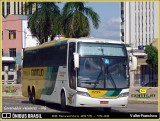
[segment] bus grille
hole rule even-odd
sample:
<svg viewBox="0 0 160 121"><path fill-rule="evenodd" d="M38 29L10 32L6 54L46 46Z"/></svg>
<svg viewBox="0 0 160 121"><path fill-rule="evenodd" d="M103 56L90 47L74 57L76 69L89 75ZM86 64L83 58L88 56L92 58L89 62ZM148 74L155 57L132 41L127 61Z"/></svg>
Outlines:
<svg viewBox="0 0 160 121"><path fill-rule="evenodd" d="M8 75L8 80L13 80L14 79L14 75ZM4 80L4 75L2 75L2 80Z"/></svg>
<svg viewBox="0 0 160 121"><path fill-rule="evenodd" d="M8 80L13 80L14 79L14 75L9 75L8 78Z"/></svg>

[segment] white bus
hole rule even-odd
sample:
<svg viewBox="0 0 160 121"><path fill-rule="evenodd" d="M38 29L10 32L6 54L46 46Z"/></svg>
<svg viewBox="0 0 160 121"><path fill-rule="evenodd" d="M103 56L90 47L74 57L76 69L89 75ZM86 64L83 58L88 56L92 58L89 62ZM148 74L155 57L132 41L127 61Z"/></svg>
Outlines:
<svg viewBox="0 0 160 121"><path fill-rule="evenodd" d="M15 66L16 68L16 62L14 58L12 57L2 57L2 84L4 84L4 78L5 80L4 74L5 76L4 72L5 66L8 66L8 79L7 83L10 84L11 84L15 83L17 79L17 74Z"/></svg>
<svg viewBox="0 0 160 121"><path fill-rule="evenodd" d="M33 103L40 100L57 103L61 105L62 109L66 109L66 106L81 107L101 107L105 108L116 107L126 107L128 102L129 90L130 83L129 68L129 58L127 54L126 48L123 42L116 41L103 39L88 38L70 39L65 38L60 40L48 42L36 47L25 48L24 52L22 74L22 92L23 96L29 97L29 101ZM132 57L132 71L136 66L136 62L134 57Z"/></svg>

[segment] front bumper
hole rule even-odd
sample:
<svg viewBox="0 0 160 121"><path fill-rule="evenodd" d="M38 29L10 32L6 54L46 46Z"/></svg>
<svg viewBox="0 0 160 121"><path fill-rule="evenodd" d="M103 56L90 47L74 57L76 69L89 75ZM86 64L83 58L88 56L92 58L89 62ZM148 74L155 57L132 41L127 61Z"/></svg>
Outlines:
<svg viewBox="0 0 160 121"><path fill-rule="evenodd" d="M84 96L83 96L76 94L76 107L126 107L128 103L128 97L121 97L109 99L103 98L104 99L100 98L95 98ZM105 103L102 103L103 102Z"/></svg>

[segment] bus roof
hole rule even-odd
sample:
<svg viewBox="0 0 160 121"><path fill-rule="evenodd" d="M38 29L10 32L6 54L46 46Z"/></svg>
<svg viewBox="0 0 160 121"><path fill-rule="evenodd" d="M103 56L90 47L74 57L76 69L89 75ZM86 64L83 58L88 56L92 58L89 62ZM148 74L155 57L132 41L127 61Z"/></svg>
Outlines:
<svg viewBox="0 0 160 121"><path fill-rule="evenodd" d="M33 47L28 47L24 49L27 50L31 50L43 48L48 47L55 45L56 47L56 45L60 45L68 42L88 42L95 43L93 42L100 43L106 43L121 44L125 44L121 41L106 39L94 38L82 37L80 38L63 38L58 40L54 40L52 41L46 42L41 45Z"/></svg>
<svg viewBox="0 0 160 121"><path fill-rule="evenodd" d="M14 61L16 60L12 57L2 57L2 61Z"/></svg>

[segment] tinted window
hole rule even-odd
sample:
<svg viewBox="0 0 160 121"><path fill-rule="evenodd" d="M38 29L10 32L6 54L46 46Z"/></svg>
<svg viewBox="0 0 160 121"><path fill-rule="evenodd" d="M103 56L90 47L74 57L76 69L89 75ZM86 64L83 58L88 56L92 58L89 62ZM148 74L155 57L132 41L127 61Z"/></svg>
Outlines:
<svg viewBox="0 0 160 121"><path fill-rule="evenodd" d="M55 46L39 49L32 50L26 51L24 53L24 57L23 66L26 67L35 67L52 66L64 66L66 65L67 55L67 45L65 44L66 45Z"/></svg>

